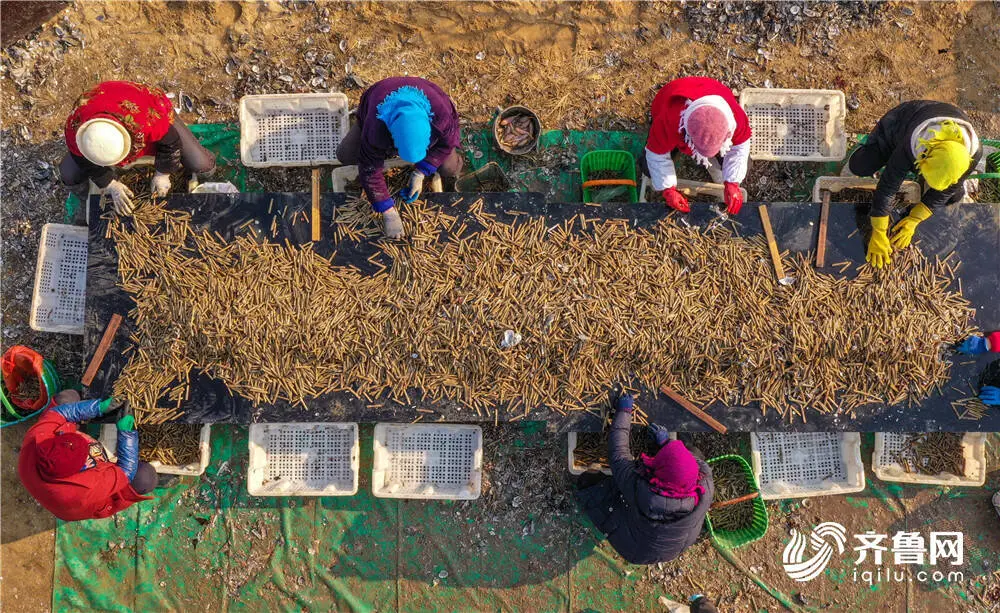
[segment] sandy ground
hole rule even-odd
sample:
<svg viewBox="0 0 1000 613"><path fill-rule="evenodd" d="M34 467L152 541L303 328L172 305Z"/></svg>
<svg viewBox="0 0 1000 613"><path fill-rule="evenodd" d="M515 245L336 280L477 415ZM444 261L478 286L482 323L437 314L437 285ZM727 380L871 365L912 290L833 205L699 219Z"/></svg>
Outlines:
<svg viewBox="0 0 1000 613"><path fill-rule="evenodd" d="M61 221L64 195L53 169L65 151L60 130L77 94L102 79L127 78L154 83L175 94L187 122L234 120L241 94L343 89L355 104L365 84L399 73L425 76L442 84L456 99L465 122L485 122L496 107L519 102L537 110L546 128L640 128L657 85L684 74L716 75L737 90L749 86L840 88L858 105L848 116L848 130L864 133L881 114L902 100L927 96L963 105L988 136L1000 137L1000 66L994 57L1000 45L1000 5L994 2L887 4L872 25L832 29L820 34L805 28L764 43L744 41L744 35L759 34L765 26L753 22L712 32L693 30L687 17L694 3L394 3L374 4L275 2L247 3L149 2L80 2L64 10L28 41L4 50L0 99L3 174L0 195L2 345L21 343L37 348L63 372L78 374L82 358L76 337L32 332L26 325L38 238L43 223ZM3 430L3 602L14 610L44 610L51 590L51 519L17 488L13 458L22 430Z"/></svg>

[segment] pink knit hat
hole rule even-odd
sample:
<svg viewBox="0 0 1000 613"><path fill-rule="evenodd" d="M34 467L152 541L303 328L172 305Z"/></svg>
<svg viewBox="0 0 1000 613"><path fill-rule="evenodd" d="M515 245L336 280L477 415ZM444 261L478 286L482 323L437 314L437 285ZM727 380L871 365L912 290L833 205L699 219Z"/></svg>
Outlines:
<svg viewBox="0 0 1000 613"><path fill-rule="evenodd" d="M717 107L709 105L703 105L693 109L687 117L686 126L686 131L693 149L706 158L711 158L719 154L723 146L730 137L729 121L725 114Z"/></svg>
<svg viewBox="0 0 1000 613"><path fill-rule="evenodd" d="M700 469L697 461L681 441L671 440L666 444L652 457L642 453L640 458L647 471L647 475L653 492L669 498L681 498L694 497L697 503L704 491L704 487L699 484Z"/></svg>

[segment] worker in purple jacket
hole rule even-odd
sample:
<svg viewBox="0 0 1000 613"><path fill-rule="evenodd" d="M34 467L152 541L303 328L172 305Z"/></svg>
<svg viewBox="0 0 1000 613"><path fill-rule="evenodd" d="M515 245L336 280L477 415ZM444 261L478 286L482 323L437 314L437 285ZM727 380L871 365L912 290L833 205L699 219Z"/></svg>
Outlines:
<svg viewBox="0 0 1000 613"><path fill-rule="evenodd" d="M376 83L362 94L356 113L357 120L338 147L337 158L343 165L358 165L360 181L374 210L383 214L385 236L398 239L403 233L402 222L384 178L384 161L395 155L414 165L408 187L399 193L404 203L411 203L418 198L423 188L424 179L437 173L445 177L456 177L462 169L463 159L457 148L461 139L458 112L453 102L438 85L419 77L392 77Z"/></svg>

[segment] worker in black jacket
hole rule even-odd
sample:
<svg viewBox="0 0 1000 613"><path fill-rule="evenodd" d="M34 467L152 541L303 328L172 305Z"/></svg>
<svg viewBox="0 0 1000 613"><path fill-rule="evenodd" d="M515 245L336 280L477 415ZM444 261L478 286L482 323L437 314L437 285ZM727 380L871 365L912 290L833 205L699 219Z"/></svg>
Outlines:
<svg viewBox="0 0 1000 613"><path fill-rule="evenodd" d="M892 250L905 248L909 245L918 224L930 217L934 208L959 202L965 195L964 181L973 171L982 155L979 139L967 115L960 109L948 103L916 99L897 106L880 119L864 145L858 148L849 160L849 171L858 176L870 176L883 167L875 193L870 213L872 233L867 252L867 261L878 269L889 264ZM890 204L910 171L916 172L926 185L921 202L893 227L891 239L888 235Z"/></svg>
<svg viewBox="0 0 1000 613"><path fill-rule="evenodd" d="M595 481L589 473L581 476L581 488L577 493L578 500L597 528L607 535L610 543L625 560L634 564L650 564L669 561L677 557L697 540L714 494L711 470L706 462L693 456L680 441L669 440L665 429L654 426L653 431L661 447L653 458L642 453L638 466L629 447L633 402L631 395L619 397L609 436L609 457L612 477L603 476Z"/></svg>

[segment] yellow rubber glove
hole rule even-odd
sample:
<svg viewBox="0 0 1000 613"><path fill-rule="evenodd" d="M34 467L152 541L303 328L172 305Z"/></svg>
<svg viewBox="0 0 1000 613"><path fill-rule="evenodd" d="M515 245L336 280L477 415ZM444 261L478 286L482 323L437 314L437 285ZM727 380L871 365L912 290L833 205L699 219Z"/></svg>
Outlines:
<svg viewBox="0 0 1000 613"><path fill-rule="evenodd" d="M878 217L871 217L872 232L868 247L866 261L876 268L881 268L891 263L890 256L892 251L887 234L889 220L889 216L880 216Z"/></svg>
<svg viewBox="0 0 1000 613"><path fill-rule="evenodd" d="M908 215L894 225L892 231L891 244L894 249L903 249L909 246L916 229L921 222L927 219L932 215L932 211L922 203L919 203L912 207Z"/></svg>

